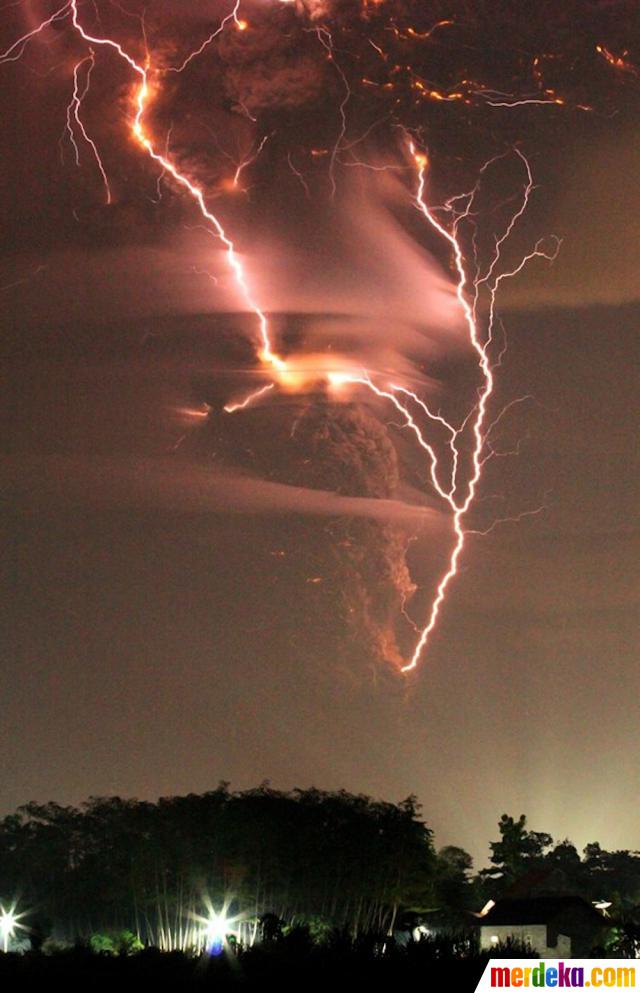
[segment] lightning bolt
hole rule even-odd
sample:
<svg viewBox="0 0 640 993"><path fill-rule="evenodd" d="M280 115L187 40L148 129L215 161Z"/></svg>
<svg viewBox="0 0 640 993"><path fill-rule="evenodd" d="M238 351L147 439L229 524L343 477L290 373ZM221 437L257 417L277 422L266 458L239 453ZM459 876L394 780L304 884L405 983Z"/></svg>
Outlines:
<svg viewBox="0 0 640 993"><path fill-rule="evenodd" d="M274 388L275 384L274 383L270 383L250 393L241 401L229 403L223 407L226 413L232 413L238 410L244 409L257 400L258 398Z"/></svg>
<svg viewBox="0 0 640 993"><path fill-rule="evenodd" d="M336 388L346 384L364 388L395 408L427 457L432 488L451 514L452 543L445 567L440 576L412 655L400 671L407 673L416 668L423 657L450 587L457 574L467 535L484 533L465 529L465 520L476 498L483 468L493 451L486 452L489 434L505 410L486 427L495 384L492 351L496 295L502 282L517 275L534 257L554 261L561 243L555 238L547 248L541 239L513 268L502 268L502 252L529 203L534 187L528 160L518 149L514 150L524 167L525 177L521 202L511 215L502 234L495 238L492 255L483 272L479 272L474 239L474 268L472 273L465 258L461 226L472 221L474 200L479 187L451 199L438 211L427 203L428 156L410 139L406 141L415 178L414 206L433 233L448 248L456 275L455 292L481 380L475 404L459 427L449 422L441 413L435 412L415 393L396 383L378 384L369 370L336 369L323 375L329 387ZM89 88L97 48L112 50L129 68L137 81L129 129L132 138L151 160L186 193L202 217L206 230L223 245L229 269L244 301L258 323L257 357L272 375L272 381L224 408L228 414L245 408L287 380L291 365L274 350L267 315L255 298L233 240L208 205L204 189L183 172L170 153L168 140L162 152L145 124L155 85L162 72L181 72L231 24L241 32L249 25L239 17L240 0L207 38L178 65L160 69L153 66L149 52L141 63L118 42L111 37L93 34L82 21L77 0L70 0L0 54L0 63L19 60L30 41L55 22L68 17L76 34L88 47L90 53L75 65L72 97L67 109L67 130L79 163L75 129L92 151L105 185L107 202L111 202L110 184L96 145L84 126L80 111ZM339 108L340 131L328 159L332 194L336 190L335 171L340 151L352 148L344 142L347 129L346 107L352 94L346 74L334 58L333 38L326 27L313 28L345 89ZM520 106L533 103L562 104L563 99L548 91L540 97L519 99L484 91L481 98L491 106ZM444 465L417 416L444 429L447 436L448 465ZM428 99L442 101L467 100L463 89L439 91L415 77L412 85ZM465 482L460 484L460 468L464 453L462 442L470 433L472 442ZM234 182L237 186L241 172L259 155L267 140L265 136L253 155L237 167ZM482 295L488 295L487 316L483 324L478 314ZM288 155L289 166L308 192L307 183ZM602 56L619 67L621 63L603 49ZM515 520L540 512L539 508L505 520ZM79 84L82 67L86 67L84 85ZM431 31L452 23L441 21ZM443 210L447 220L438 217Z"/></svg>
<svg viewBox="0 0 640 993"><path fill-rule="evenodd" d="M419 445L428 455L431 482L436 493L449 507L454 538L446 568L438 581L436 591L410 660L400 669L404 673L416 668L425 652L431 635L435 628L450 584L459 571L459 562L468 532L464 527L464 521L474 501L486 459L483 455L489 430L494 427L505 410L485 429L487 413L495 382L489 350L492 341L497 289L503 281L518 274L531 259L539 256L553 262L561 245L555 238L551 250L545 250L541 241L510 270L498 270L502 249L528 206L534 186L529 163L519 149L514 150L525 166L526 177L521 204L511 216L504 231L495 241L493 253L486 271L472 280L468 274L459 229L461 221L470 217L477 186L471 193L448 201L448 209L453 212L455 200L467 201L464 209L453 216L453 224L447 229L426 202L426 178L429 157L409 140L409 147L417 172L416 207L428 224L450 248L457 276L456 296L466 324L470 344L476 354L481 381L477 403L463 424L456 428L440 414L433 412L415 393L393 383L386 389L375 384L369 374L330 373L328 379L336 386L348 383L364 386L380 398L391 403L402 416L405 424L413 433ZM408 408L411 402L417 405L430 420L440 423L448 433L452 467L446 482L441 478L441 467L436 451ZM462 494L458 495L457 477L460 455L459 441L469 420L473 438L470 475ZM489 292L488 325L483 338L478 317L479 296L483 285ZM537 509L507 520L518 520L541 511Z"/></svg>
<svg viewBox="0 0 640 993"><path fill-rule="evenodd" d="M188 178L171 158L157 149L145 125L145 115L150 99L150 75L152 71L149 56L143 66L114 39L92 34L82 24L78 7L78 0L70 0L69 4L59 10L54 15L12 46L5 55L12 55L17 49L21 52L31 38L54 20L70 13L73 27L79 36L90 46L99 46L113 50L130 68L138 78L138 86L135 101L136 112L130 126L131 134L151 159L173 178L176 184L187 192L199 210L203 218L225 248L227 261L240 291L249 309L257 317L260 339L260 348L258 354L260 361L276 371L286 370L286 362L273 350L267 316L255 300L250 289L246 274L233 242L226 232L220 220L208 207L203 189ZM232 12L221 24L217 33L233 18L241 31L246 23L237 20L238 0Z"/></svg>
<svg viewBox="0 0 640 993"><path fill-rule="evenodd" d="M64 19L70 13L71 7L71 0L68 1L48 18L44 20L32 30L26 33L9 46L4 52L0 53L0 64L7 62L18 61L22 56L26 47L32 39L36 37L57 21Z"/></svg>
<svg viewBox="0 0 640 993"><path fill-rule="evenodd" d="M76 166L80 166L80 155L75 136L72 120L74 120L82 136L91 149L102 178L105 189L107 206L111 204L112 198L110 186L107 174L97 147L94 140L89 135L81 118L80 113L82 102L89 92L91 76L95 63L94 53L92 49L90 54L75 65L74 70L74 82L72 98L67 108L66 129L75 153ZM80 91L79 80L79 74L82 67L87 64L84 87Z"/></svg>
<svg viewBox="0 0 640 993"><path fill-rule="evenodd" d="M344 92L338 108L340 121L340 127L339 132L331 152L329 169L332 197L336 194L337 186L335 176L335 169L339 152L347 130L347 124L346 109L352 95L348 80L343 70L335 58L332 36L326 27L317 27L316 32L319 41L327 53L327 58L333 65L342 83Z"/></svg>
<svg viewBox="0 0 640 993"><path fill-rule="evenodd" d="M180 73L196 58L206 50L211 44L224 30L229 21L233 20L238 30L245 30L247 26L246 22L238 18L240 4L240 0L236 0L231 12L223 18L219 25L202 43L198 48L190 52L179 66L173 66L167 67L167 71Z"/></svg>
<svg viewBox="0 0 640 993"><path fill-rule="evenodd" d="M233 186L237 188L239 184L240 177L243 171L257 160L270 136L267 134L262 138L254 152L240 162L236 169L233 180Z"/></svg>

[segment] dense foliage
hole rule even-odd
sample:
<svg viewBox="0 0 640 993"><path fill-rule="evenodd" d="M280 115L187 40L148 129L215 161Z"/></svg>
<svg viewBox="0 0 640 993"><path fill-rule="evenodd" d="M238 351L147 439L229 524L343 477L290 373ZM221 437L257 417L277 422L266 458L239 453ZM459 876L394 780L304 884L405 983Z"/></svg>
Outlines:
<svg viewBox="0 0 640 993"><path fill-rule="evenodd" d="M20 909L28 910L28 935L32 947L85 941L94 952L132 953L149 944L166 950L199 946L209 914L223 910L238 940L246 947L303 933L317 945L339 932L356 939L410 932L420 923L432 934L467 930L485 901L513 894L569 893L610 904L609 948L617 954L633 956L640 950L640 853L631 851L606 852L596 843L587 844L582 857L568 840L555 843L548 833L529 831L523 814L518 820L504 814L499 822L500 839L491 843L491 866L474 876L471 856L461 848L449 845L435 852L432 832L423 822L414 796L396 805L343 791L297 790L282 792L266 786L233 793L225 783L205 794L160 799L157 803L94 797L78 808L30 803L0 822L0 905L7 907L17 899Z"/></svg>
<svg viewBox="0 0 640 993"><path fill-rule="evenodd" d="M399 804L377 802L366 796L306 789L284 793L265 787L232 794L225 783L214 791L150 803L116 798L90 800L79 809L50 804L28 804L0 822L0 897L21 893L21 904L38 909L44 931L50 931L45 918L53 924L54 937L69 939L108 929L129 929L145 941L167 948L185 946L185 931L211 907L220 908L233 896L226 913L240 919L245 935L268 914L290 925L303 919L317 928L348 927L351 934L392 929L400 907L421 909L432 904L436 860L430 830L421 822L413 797Z"/></svg>
<svg viewBox="0 0 640 993"><path fill-rule="evenodd" d="M523 814L517 820L503 813L499 822L500 840L490 844L492 866L478 874L484 893L494 899L508 891L524 879L529 880L530 886L540 890L578 894L592 902L611 902L617 911L640 904L640 852L624 850L610 852L605 850L596 842L587 844L581 857L574 845L567 838L556 843L548 833L529 831L526 826L526 818Z"/></svg>

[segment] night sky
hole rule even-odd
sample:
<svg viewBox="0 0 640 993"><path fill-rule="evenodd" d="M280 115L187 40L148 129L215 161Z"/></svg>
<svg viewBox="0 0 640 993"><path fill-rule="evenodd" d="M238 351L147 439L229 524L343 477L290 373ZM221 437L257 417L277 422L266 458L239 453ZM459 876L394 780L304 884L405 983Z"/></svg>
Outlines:
<svg viewBox="0 0 640 993"><path fill-rule="evenodd" d="M485 251L522 191L524 153L537 184L507 257L508 268L550 234L563 241L554 264L538 259L500 291L499 308L508 344L497 372L489 422L513 399L526 397L501 417L467 528L486 531L496 519L537 512L468 540L428 649L416 672L400 676L393 660L408 653L415 636L401 613L402 590L416 584L406 609L422 625L450 546L450 522L428 484L428 471L394 411L362 391L333 399L315 382L228 416L222 405L269 381L255 359L255 319L237 293L223 254L189 200L128 137L135 78L111 51L97 50L83 118L105 161L114 197L109 206L91 148L80 140L80 167L64 131L75 66L89 52L64 18L0 68L2 379L2 654L0 814L32 799L76 803L91 795L156 796L210 790L223 778L239 789L270 780L273 787L343 788L395 801L415 792L438 845L461 844L482 864L501 813L526 813L533 829L612 848L638 845L638 445L639 94L636 6L623 2L546 5L395 2L279 4L264 0L241 7L248 28L229 27L183 74L161 73L148 127L206 193L234 240L283 354L341 356L401 381L460 422L479 384L455 298L450 252L425 227L411 203L416 178L402 155L409 134L430 156L429 199L438 203L473 185L484 161L498 154L480 201L478 251ZM179 65L231 9L213 0L207 16L177 17L168 1L151 5L144 26L157 65ZM107 32L142 59L140 18L101 2L79 7L91 30ZM3 13L1 51L58 8L34 0ZM499 94L561 97L562 103L505 108L488 105L487 92ZM265 146L234 189L230 179L266 135ZM444 94L463 93L452 101L423 98L417 80ZM331 168L347 83L346 132ZM440 19L455 22L420 40L407 34L408 24L424 34ZM597 44L625 59L616 67L596 52ZM317 29L330 31L335 59L328 56ZM544 83L531 69L544 51Z"/></svg>

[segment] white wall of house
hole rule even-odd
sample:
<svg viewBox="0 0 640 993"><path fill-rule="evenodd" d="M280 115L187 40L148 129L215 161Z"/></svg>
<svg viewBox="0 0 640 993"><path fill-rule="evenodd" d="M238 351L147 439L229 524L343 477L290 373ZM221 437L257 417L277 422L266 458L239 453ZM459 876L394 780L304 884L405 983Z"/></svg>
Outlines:
<svg viewBox="0 0 640 993"><path fill-rule="evenodd" d="M505 942L509 939L525 943L542 958L566 958L571 957L571 939L567 936L559 934L556 947L547 946L547 926L543 924L529 925L483 925L480 929L480 941L481 949L490 951L494 946Z"/></svg>

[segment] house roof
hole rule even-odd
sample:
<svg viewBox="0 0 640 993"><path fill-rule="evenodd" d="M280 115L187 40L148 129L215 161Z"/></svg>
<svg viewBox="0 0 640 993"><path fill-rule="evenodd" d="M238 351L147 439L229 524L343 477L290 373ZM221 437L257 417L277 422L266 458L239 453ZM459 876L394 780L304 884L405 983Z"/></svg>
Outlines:
<svg viewBox="0 0 640 993"><path fill-rule="evenodd" d="M478 919L478 923L482 926L496 925L545 924L552 922L560 915L569 912L577 916L582 920L589 918L593 924L606 924L605 918L589 903L579 896L566 895L568 896L546 896L515 899L503 899L498 901L487 914Z"/></svg>

